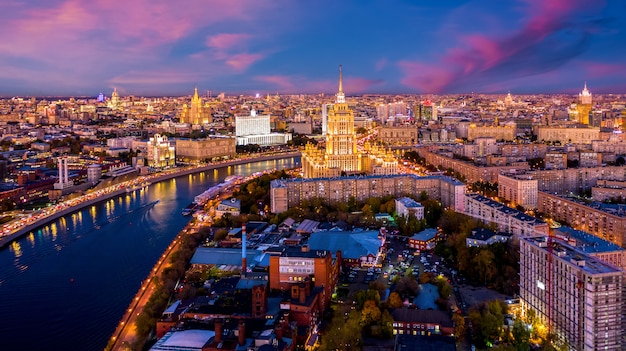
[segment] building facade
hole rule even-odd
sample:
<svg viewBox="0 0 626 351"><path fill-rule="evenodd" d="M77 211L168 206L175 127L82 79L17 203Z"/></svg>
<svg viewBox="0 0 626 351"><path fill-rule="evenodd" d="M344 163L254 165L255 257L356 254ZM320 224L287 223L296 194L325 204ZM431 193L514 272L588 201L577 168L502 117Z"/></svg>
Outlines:
<svg viewBox="0 0 626 351"><path fill-rule="evenodd" d="M465 184L453 178L442 176L436 176L420 177L415 175L399 174L398 175L364 176L351 176L332 178L322 178L308 179L304 178L284 179L279 179L272 181L270 191L272 213L278 213L283 212L290 208L298 205L304 200L319 198L328 203L348 202L352 198L360 201L373 197L382 197L386 195L399 196L411 195L418 196L423 190L432 198L440 200L444 206L462 211L464 207Z"/></svg>
<svg viewBox="0 0 626 351"><path fill-rule="evenodd" d="M514 203L522 206L527 209L533 209L537 207L538 182L529 175L523 174L498 174L498 196Z"/></svg>
<svg viewBox="0 0 626 351"><path fill-rule="evenodd" d="M302 170L305 178L333 177L345 175L365 173L386 174L394 174L397 170L397 161L392 153L379 147L367 146L364 154L357 149L357 143L354 123L354 114L346 102L344 93L342 89L342 70L340 65L339 87L335 103L327 106L327 118L326 141L325 150L309 144L305 148L302 153Z"/></svg>
<svg viewBox="0 0 626 351"><path fill-rule="evenodd" d="M229 158L235 156L236 152L236 138L228 137L221 137L215 138L198 139L194 140L190 139L176 139L176 155L178 159L185 161L201 161L210 160L214 158Z"/></svg>
<svg viewBox="0 0 626 351"><path fill-rule="evenodd" d="M202 101L199 97L197 87L194 89L194 94L189 105L184 104L182 110L180 114L180 122L195 125L209 124L212 123L212 115L210 107L207 105L203 105Z"/></svg>
<svg viewBox="0 0 626 351"><path fill-rule="evenodd" d="M235 116L235 132L237 139L237 145L243 145L256 144L260 146L265 146L285 144L292 138L291 133L272 133L270 126L270 115L258 115L256 111L252 109L249 116Z"/></svg>
<svg viewBox="0 0 626 351"><path fill-rule="evenodd" d="M167 137L159 134L156 134L148 140L147 153L148 166L158 168L170 167L175 165L175 146L172 146L170 142Z"/></svg>
<svg viewBox="0 0 626 351"><path fill-rule="evenodd" d="M554 220L567 223L573 228L587 232L618 245L626 248L626 207L617 205L613 206L597 203L590 205L573 199L544 192L538 192L538 210L552 216Z"/></svg>
<svg viewBox="0 0 626 351"><path fill-rule="evenodd" d="M522 313L527 314L530 310L534 311L539 320L571 350L622 350L626 340L624 336L626 284L623 269L605 263L594 257L585 254L557 239L549 239L545 237L533 237L520 239L520 298Z"/></svg>
<svg viewBox="0 0 626 351"><path fill-rule="evenodd" d="M513 234L520 237L539 235L548 235L549 228L547 223L517 210L478 194L465 194L465 214L490 223L495 223L500 231Z"/></svg>

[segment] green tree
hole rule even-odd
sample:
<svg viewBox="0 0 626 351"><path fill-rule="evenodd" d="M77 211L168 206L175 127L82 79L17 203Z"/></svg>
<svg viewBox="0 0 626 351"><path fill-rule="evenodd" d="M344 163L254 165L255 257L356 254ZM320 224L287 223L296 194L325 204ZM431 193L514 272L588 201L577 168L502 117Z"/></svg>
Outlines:
<svg viewBox="0 0 626 351"><path fill-rule="evenodd" d="M528 351L530 347L530 331L523 322L518 318L514 323L512 331L513 341L513 345L517 351Z"/></svg>

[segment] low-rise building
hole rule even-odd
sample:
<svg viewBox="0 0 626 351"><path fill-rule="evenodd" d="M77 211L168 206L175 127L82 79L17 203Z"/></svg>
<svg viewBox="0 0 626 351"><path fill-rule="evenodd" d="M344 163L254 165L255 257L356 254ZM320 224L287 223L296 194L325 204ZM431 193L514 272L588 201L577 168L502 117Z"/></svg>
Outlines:
<svg viewBox="0 0 626 351"><path fill-rule="evenodd" d="M226 199L220 202L216 208L215 215L217 218L221 218L225 214L229 214L232 216L239 216L241 208L241 203L239 199L235 198L229 198L231 199Z"/></svg>
<svg viewBox="0 0 626 351"><path fill-rule="evenodd" d="M491 230L484 228L475 228L466 238L466 247L479 247L491 245L497 243L502 243L506 242L511 238L511 234L502 232L495 232Z"/></svg>
<svg viewBox="0 0 626 351"><path fill-rule="evenodd" d="M433 228L428 228L408 238L408 246L413 249L422 251L427 250L433 250L439 237L439 233L437 229Z"/></svg>
<svg viewBox="0 0 626 351"><path fill-rule="evenodd" d="M418 202L408 197L403 197L395 200L395 207L397 215L408 218L411 215L415 216L416 219L420 220L424 218L424 207Z"/></svg>
<svg viewBox="0 0 626 351"><path fill-rule="evenodd" d="M205 161L217 158L230 158L236 155L236 138L228 137L211 137L213 138L199 139L176 139L176 157L182 161L186 162L195 161Z"/></svg>

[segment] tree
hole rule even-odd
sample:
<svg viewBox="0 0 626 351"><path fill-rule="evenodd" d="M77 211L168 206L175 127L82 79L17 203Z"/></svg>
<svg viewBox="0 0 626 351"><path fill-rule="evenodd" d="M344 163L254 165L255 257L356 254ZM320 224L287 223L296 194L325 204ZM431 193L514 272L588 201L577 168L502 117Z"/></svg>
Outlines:
<svg viewBox="0 0 626 351"><path fill-rule="evenodd" d="M454 334L457 340L461 340L465 335L465 320L463 316L455 312L452 316L452 320L454 324Z"/></svg>
<svg viewBox="0 0 626 351"><path fill-rule="evenodd" d="M364 327L369 326L380 320L382 314L380 310L376 301L372 300L367 300L364 305L361 311L360 325Z"/></svg>
<svg viewBox="0 0 626 351"><path fill-rule="evenodd" d="M525 351L529 350L530 346L530 330L526 326L521 320L517 319L514 323L512 332L513 340L513 345L517 351Z"/></svg>
<svg viewBox="0 0 626 351"><path fill-rule="evenodd" d="M495 268L493 263L495 257L493 253L487 249L482 249L476 257L472 261L478 270L479 277L480 281L482 281L486 284L487 280L489 280L496 274Z"/></svg>
<svg viewBox="0 0 626 351"><path fill-rule="evenodd" d="M403 304L402 298L401 297L399 293L394 291L395 292L391 292L388 299L388 303L389 307L394 309L397 308L401 308Z"/></svg>

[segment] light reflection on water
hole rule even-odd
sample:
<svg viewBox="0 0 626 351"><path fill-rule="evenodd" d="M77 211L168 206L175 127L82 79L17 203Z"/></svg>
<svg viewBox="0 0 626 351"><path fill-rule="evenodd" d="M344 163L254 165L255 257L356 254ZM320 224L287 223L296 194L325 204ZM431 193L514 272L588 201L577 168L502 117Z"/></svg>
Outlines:
<svg viewBox="0 0 626 351"><path fill-rule="evenodd" d="M65 349L69 339L73 350L102 350L141 282L173 238L190 218L181 216L181 210L191 202L194 197L227 176L233 174L246 175L266 169L292 167L295 160L256 163L248 167L240 166L225 168L153 184L143 190L136 191L96 204L37 229L0 252L0 298L3 308L3 315L11 316L11 323L5 323L0 330L1 349L40 350L43 344L50 350Z"/></svg>

